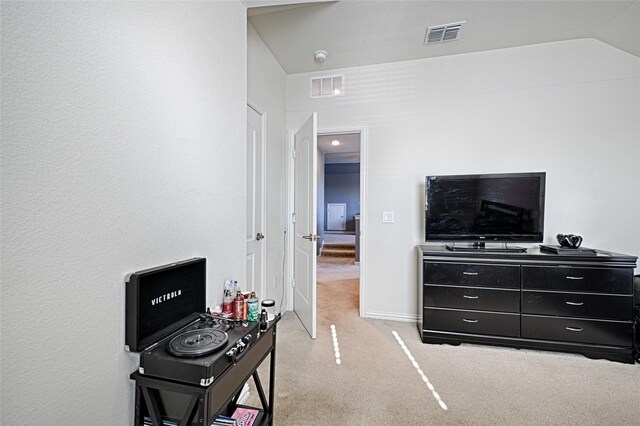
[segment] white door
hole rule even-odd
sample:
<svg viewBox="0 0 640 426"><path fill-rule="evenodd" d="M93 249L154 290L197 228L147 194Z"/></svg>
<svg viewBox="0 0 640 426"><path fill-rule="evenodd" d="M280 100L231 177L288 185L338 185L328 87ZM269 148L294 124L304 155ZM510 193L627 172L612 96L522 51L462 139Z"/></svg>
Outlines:
<svg viewBox="0 0 640 426"><path fill-rule="evenodd" d="M346 230L346 203L327 203L327 230L332 231L342 230Z"/></svg>
<svg viewBox="0 0 640 426"><path fill-rule="evenodd" d="M317 156L317 116L314 112L295 135L294 140L294 226L294 248L293 252L294 268L293 308L300 320L307 330L312 339L316 339L316 279L315 270L316 266L317 214L316 208Z"/></svg>
<svg viewBox="0 0 640 426"><path fill-rule="evenodd" d="M265 247L263 231L264 227L264 165L264 149L263 116L250 106L247 106L247 204L246 213L247 217L246 236L246 283L239 283L243 291L255 291L261 299L266 297L266 283L264 283L264 267Z"/></svg>

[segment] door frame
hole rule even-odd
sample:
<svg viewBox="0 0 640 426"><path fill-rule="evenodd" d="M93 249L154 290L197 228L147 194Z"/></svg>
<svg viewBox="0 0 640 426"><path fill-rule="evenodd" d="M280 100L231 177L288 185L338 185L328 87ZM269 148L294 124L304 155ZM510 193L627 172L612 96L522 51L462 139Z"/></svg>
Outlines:
<svg viewBox="0 0 640 426"><path fill-rule="evenodd" d="M366 125L348 125L336 127L318 127L318 135L331 134L360 133L360 235L359 290L359 317L366 317L366 306L365 302L366 280L365 272L366 260L366 223L366 194L368 129ZM287 281L288 285L287 298L287 310L293 310L293 289L292 285L293 275L293 257L292 253L293 243L293 225L292 221L294 188L293 181L294 172L293 165L294 134L300 129L289 129L287 137L287 160L286 164L287 170L287 225L288 229L286 243Z"/></svg>
<svg viewBox="0 0 640 426"><path fill-rule="evenodd" d="M266 201L267 197L266 188L266 172L267 164L266 151L267 135L266 133L267 111L260 107L254 100L247 96L247 106L251 108L259 114L261 118L262 137L261 152L262 165L261 170L261 189L262 193L261 206L262 211L260 228L262 233L265 234L266 228L266 218L267 214L266 207ZM260 245L261 256L262 258L260 276L260 294L264 295L263 298L266 298L267 293L266 272L267 266L266 247L268 239Z"/></svg>

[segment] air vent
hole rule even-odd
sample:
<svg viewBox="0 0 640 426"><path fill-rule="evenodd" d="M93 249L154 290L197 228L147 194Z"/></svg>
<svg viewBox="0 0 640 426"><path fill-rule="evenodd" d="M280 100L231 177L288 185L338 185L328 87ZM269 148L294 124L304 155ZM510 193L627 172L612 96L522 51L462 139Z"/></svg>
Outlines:
<svg viewBox="0 0 640 426"><path fill-rule="evenodd" d="M329 76L313 77L310 81L310 94L311 98L339 96L344 95L344 75L333 75Z"/></svg>
<svg viewBox="0 0 640 426"><path fill-rule="evenodd" d="M433 26L427 28L424 44L430 44L457 40L463 24L467 21L460 22L443 25Z"/></svg>

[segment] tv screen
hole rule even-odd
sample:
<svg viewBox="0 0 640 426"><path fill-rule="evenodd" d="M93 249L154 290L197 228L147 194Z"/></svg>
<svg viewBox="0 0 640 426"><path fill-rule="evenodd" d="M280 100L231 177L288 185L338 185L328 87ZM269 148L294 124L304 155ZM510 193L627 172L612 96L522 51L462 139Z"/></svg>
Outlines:
<svg viewBox="0 0 640 426"><path fill-rule="evenodd" d="M425 181L425 241L505 242L542 242L544 231L545 172L523 173L441 176L426 176Z"/></svg>

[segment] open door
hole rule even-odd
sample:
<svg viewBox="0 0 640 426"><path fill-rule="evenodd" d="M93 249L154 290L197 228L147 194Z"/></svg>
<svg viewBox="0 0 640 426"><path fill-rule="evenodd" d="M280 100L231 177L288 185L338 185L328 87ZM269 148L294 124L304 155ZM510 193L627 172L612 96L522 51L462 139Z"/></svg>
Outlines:
<svg viewBox="0 0 640 426"><path fill-rule="evenodd" d="M316 339L316 277L315 273L317 249L316 245L317 235L316 185L317 179L317 116L315 112L311 116L294 136L294 171L293 218L294 238L293 261L294 265L293 278L293 308L302 323L312 338Z"/></svg>

